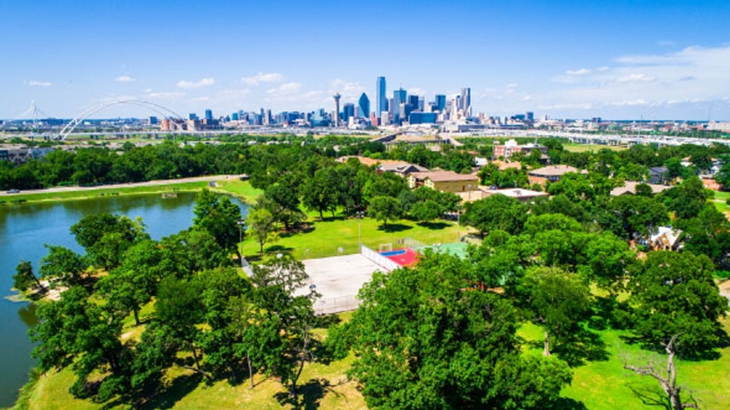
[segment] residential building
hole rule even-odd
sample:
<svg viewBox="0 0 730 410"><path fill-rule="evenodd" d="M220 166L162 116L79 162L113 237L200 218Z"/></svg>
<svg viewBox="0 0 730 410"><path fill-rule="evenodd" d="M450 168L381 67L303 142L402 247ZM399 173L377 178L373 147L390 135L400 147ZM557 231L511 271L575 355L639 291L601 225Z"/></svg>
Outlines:
<svg viewBox="0 0 730 410"><path fill-rule="evenodd" d="M546 192L537 191L519 188L510 188L506 189L482 189L485 198L494 195L502 195L516 199L522 202L526 202L534 198L548 196Z"/></svg>
<svg viewBox="0 0 730 410"><path fill-rule="evenodd" d="M618 187L613 189L610 193L611 196L632 195L636 195L636 188L641 182L626 181L622 187ZM657 194L672 187L664 185L650 184L646 184L651 188L652 194Z"/></svg>
<svg viewBox="0 0 730 410"><path fill-rule="evenodd" d="M553 165L530 171L528 171L528 177L530 184L539 184L541 185L548 181L552 183L559 181L562 176L567 173L575 172L588 173L585 171L580 171L576 168L566 165Z"/></svg>
<svg viewBox="0 0 730 410"><path fill-rule="evenodd" d="M430 172L418 172L410 173L407 178L410 189L414 189L420 186L425 186L441 192L450 192L454 193L470 191L476 189L479 184L479 178L474 174L461 174L451 171L434 171Z"/></svg>
<svg viewBox="0 0 730 410"><path fill-rule="evenodd" d="M527 156L529 156L533 150L540 150L543 156L547 154L547 147L534 143L520 145L514 140L508 140L502 145L494 145L494 158L497 159L501 158L507 160L514 154L520 152Z"/></svg>
<svg viewBox="0 0 730 410"><path fill-rule="evenodd" d="M649 173L649 182L652 184L664 184L667 180L668 172L668 168L664 167L652 167L648 169Z"/></svg>

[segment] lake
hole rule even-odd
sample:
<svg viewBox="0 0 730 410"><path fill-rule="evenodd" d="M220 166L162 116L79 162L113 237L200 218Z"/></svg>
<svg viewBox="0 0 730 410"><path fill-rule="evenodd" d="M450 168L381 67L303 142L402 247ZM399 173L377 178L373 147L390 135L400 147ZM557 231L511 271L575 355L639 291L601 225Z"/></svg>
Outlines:
<svg viewBox="0 0 730 410"><path fill-rule="evenodd" d="M14 403L19 389L25 384L29 370L33 367L34 361L31 357L32 346L26 332L37 322L34 304L13 302L6 298L16 293L11 289L16 266L21 259L33 262L34 273L38 274L41 259L47 252L44 244L61 245L80 253L84 250L76 243L69 228L82 217L89 214L107 212L126 215L131 218L141 217L146 225L148 233L156 240L192 226L195 193L181 193L175 198L163 198L159 195L127 196L45 203L24 204L11 206L0 206L0 297L0 341L0 389L0 408L10 406ZM244 215L247 207L235 198L233 202L240 206Z"/></svg>

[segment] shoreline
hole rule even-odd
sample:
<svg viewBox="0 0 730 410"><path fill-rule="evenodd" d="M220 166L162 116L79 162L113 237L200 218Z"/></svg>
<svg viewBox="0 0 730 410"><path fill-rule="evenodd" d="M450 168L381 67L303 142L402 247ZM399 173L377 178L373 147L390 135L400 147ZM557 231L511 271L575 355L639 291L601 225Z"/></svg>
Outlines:
<svg viewBox="0 0 730 410"><path fill-rule="evenodd" d="M218 183L214 186L209 186L209 182L234 181L242 181L242 175L212 175L198 177L164 180L157 180L134 183L130 183L84 187L80 186L60 187L23 191L15 193L0 192L0 206L55 201L90 199L109 196L130 195L139 195L169 192L194 192L206 187L214 191L226 193L233 195L245 202L250 199L222 189Z"/></svg>

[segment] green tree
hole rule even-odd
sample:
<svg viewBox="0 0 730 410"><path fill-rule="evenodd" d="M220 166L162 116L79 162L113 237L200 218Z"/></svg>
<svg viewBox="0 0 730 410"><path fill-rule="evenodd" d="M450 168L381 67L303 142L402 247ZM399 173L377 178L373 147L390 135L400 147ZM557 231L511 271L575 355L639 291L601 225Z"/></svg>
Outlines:
<svg viewBox="0 0 730 410"><path fill-rule="evenodd" d="M16 267L16 273L13 277L13 287L21 292L25 292L34 285L37 285L41 292L45 291L45 288L34 274L31 262L21 260Z"/></svg>
<svg viewBox="0 0 730 410"><path fill-rule="evenodd" d="M193 222L195 226L199 226L211 233L221 248L228 252L235 252L240 260L241 256L237 245L240 239L240 232L238 223L242 218L240 208L235 204L231 200L228 196L220 196L204 188L197 196L195 206L193 211L195 216Z"/></svg>
<svg viewBox="0 0 730 410"><path fill-rule="evenodd" d="M668 209L675 212L678 218L689 219L697 216L704 207L708 198L708 194L701 181L698 177L693 176L672 189L663 192L662 197Z"/></svg>
<svg viewBox="0 0 730 410"><path fill-rule="evenodd" d="M466 225L476 228L482 236L487 235L490 231L498 229L512 234L516 234L522 231L522 227L527 217L527 207L516 199L495 193L487 198L469 203L465 204L465 214L461 217L461 222Z"/></svg>
<svg viewBox="0 0 730 410"><path fill-rule="evenodd" d="M352 341L356 359L349 374L359 382L367 404L372 408L415 409L539 408L546 409L553 405L562 386L570 381L570 372L565 364L554 361L543 367L541 358L529 363L521 361L515 333L517 324L514 309L505 299L495 293L480 291L464 291L464 271L468 269L466 263L448 255L431 255L412 269L399 269L387 274L375 273L372 280L358 292L362 302L350 324L355 336L347 339ZM538 385L511 369L531 369L533 378L545 377L545 384ZM521 403L529 395L531 403Z"/></svg>
<svg viewBox="0 0 730 410"><path fill-rule="evenodd" d="M121 332L121 321L112 320L103 307L88 300L89 294L85 289L79 286L73 286L63 292L60 301L40 305L37 311L40 320L39 324L30 331L31 340L39 344L33 349L33 357L37 359L39 368L45 372L53 368L62 369L72 365L77 378L70 390L75 397L84 397L88 395L86 388L88 376L94 371L103 370L111 373L104 377L99 388L99 399L104 401L117 393L123 393L128 381L129 373L126 365L129 352L125 349L120 340Z"/></svg>
<svg viewBox="0 0 730 410"><path fill-rule="evenodd" d="M133 312L136 326L140 325L139 310L145 304L151 301L157 290L157 285L167 273L166 268L170 267L168 262L163 260L163 253L156 241L146 240L132 246L126 253L122 264L107 275L101 278L96 286L100 293L106 297L108 305L123 316Z"/></svg>
<svg viewBox="0 0 730 410"><path fill-rule="evenodd" d="M298 224L306 219L306 215L299 209L300 202L297 189L293 184L287 183L275 183L267 188L261 198L264 205L281 224L288 230L290 226Z"/></svg>
<svg viewBox="0 0 730 410"><path fill-rule="evenodd" d="M378 221L383 221L383 225L387 230L387 224L388 220L394 220L400 217L401 213L401 209L399 201L395 198L388 196L379 196L372 199L368 208L368 212L369 216Z"/></svg>
<svg viewBox="0 0 730 410"><path fill-rule="evenodd" d="M306 285L308 278L302 263L287 255L268 260L266 264L254 266L251 280L255 287L254 299L265 314L258 314L257 325L258 330L254 334L263 335L262 344L273 346L272 350L264 353L263 359L271 373L281 378L282 382L288 382L290 397L297 397L296 387L305 363L315 360L314 352L318 344L312 333L316 319L312 303L320 296L312 286L307 294L301 291ZM269 339L275 326L279 326L275 333L278 337L274 340Z"/></svg>
<svg viewBox="0 0 730 410"><path fill-rule="evenodd" d="M48 254L41 259L40 274L41 278L49 280L53 287L53 282L57 281L64 286L70 286L82 283L82 274L87 270L88 265L84 258L67 248L59 246L48 245L44 245L48 250Z"/></svg>
<svg viewBox="0 0 730 410"><path fill-rule="evenodd" d="M330 211L334 212L336 208L338 195L337 189L338 181L335 171L331 168L325 168L316 171L313 177L307 180L301 188L302 200L306 208L310 210L319 212L320 220L323 220L323 212Z"/></svg>
<svg viewBox="0 0 730 410"><path fill-rule="evenodd" d="M529 271L525 279L528 297L527 303L533 314L532 321L543 327L545 331L544 346L544 356L551 356L550 350L551 336L556 339L566 338L576 331L580 322L587 318L590 309L589 288L576 277L560 269L539 267Z"/></svg>
<svg viewBox="0 0 730 410"><path fill-rule="evenodd" d="M625 363L623 367L640 375L649 376L658 382L664 394L651 400L673 410L698 407L696 402L691 396L685 401L681 394L683 388L676 383L677 373L675 359L677 355L688 357L704 357L716 346L722 337L727 337L718 319L725 314L727 307L727 300L719 294L718 289L712 278L713 267L710 259L703 255L696 256L689 252L678 253L668 252L650 252L643 268L636 274L632 283L631 298L636 307L636 324L634 332L650 346L656 348L662 348L667 354L666 372L661 371L657 365L651 362L644 367Z"/></svg>
<svg viewBox="0 0 730 410"><path fill-rule="evenodd" d="M651 346L657 347L666 346L674 336L678 335L673 349L686 357L701 356L716 346L724 332L718 318L724 315L727 307L727 300L720 295L717 286L713 280L714 267L710 259L703 255L696 256L690 252L650 252L642 269L634 275L631 285L631 298L636 307L636 325L634 331Z"/></svg>
<svg viewBox="0 0 730 410"><path fill-rule="evenodd" d="M225 250L220 246L211 233L204 229L194 226L188 229L169 236L162 239L160 245L163 255L161 260L168 272L180 278L191 276L200 271L228 265L232 263Z"/></svg>
<svg viewBox="0 0 730 410"><path fill-rule="evenodd" d="M278 225L276 224L276 220L269 210L262 208L256 209L252 207L246 219L246 223L248 227L248 231L255 239L259 245L260 249L259 252L263 253L264 244L275 242L279 239L278 230Z"/></svg>
<svg viewBox="0 0 730 410"><path fill-rule="evenodd" d="M419 221L424 223L428 223L434 220L439 218L443 213L441 208L439 204L434 201L429 200L424 202L419 202L413 205L410 213L412 217Z"/></svg>
<svg viewBox="0 0 730 410"><path fill-rule="evenodd" d="M110 270L118 266L126 250L137 241L149 239L149 235L146 233L144 224L141 219L132 220L125 216L105 213L91 214L83 217L75 224L70 229L76 240L86 251L91 263L106 270Z"/></svg>

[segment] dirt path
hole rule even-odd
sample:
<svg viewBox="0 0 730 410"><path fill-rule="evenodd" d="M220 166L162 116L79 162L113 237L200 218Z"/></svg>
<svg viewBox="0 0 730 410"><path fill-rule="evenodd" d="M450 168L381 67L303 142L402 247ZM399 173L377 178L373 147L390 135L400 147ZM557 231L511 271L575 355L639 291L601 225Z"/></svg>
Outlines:
<svg viewBox="0 0 730 410"><path fill-rule="evenodd" d="M207 176L165 180L158 180L136 183L130 183L107 185L102 185L90 187L81 187L77 186L67 187L61 187L33 190L24 190L19 193L21 194L50 193L63 192L86 191L115 188L127 188L143 186L151 186L173 184L178 184L190 182L207 181L215 181L240 178L242 175L215 175L213 176ZM18 194L10 194L5 191L0 192L0 196L12 196Z"/></svg>
<svg viewBox="0 0 730 410"><path fill-rule="evenodd" d="M729 303L730 301L730 280L729 280L719 284L720 292L721 295L729 299Z"/></svg>

